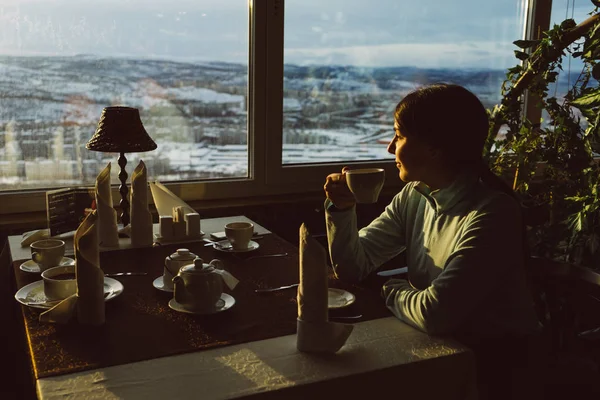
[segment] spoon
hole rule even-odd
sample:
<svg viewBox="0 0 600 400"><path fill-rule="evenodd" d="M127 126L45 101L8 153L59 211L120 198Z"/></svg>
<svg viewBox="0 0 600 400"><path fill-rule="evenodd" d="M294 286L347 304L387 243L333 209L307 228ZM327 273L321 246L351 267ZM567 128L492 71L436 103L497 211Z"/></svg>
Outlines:
<svg viewBox="0 0 600 400"><path fill-rule="evenodd" d="M258 293L265 293L272 292L289 289L299 286L299 284L298 283L294 284L272 288L268 288L256 289L255 292Z"/></svg>
<svg viewBox="0 0 600 400"><path fill-rule="evenodd" d="M108 273L104 275L108 277L125 276L142 276L147 275L147 272L120 272L118 273Z"/></svg>
<svg viewBox="0 0 600 400"><path fill-rule="evenodd" d="M331 316L330 314L329 318L330 320L334 319L339 320L356 320L362 318L362 315L346 316Z"/></svg>
<svg viewBox="0 0 600 400"><path fill-rule="evenodd" d="M281 257L286 256L289 254L286 252L282 253L266 255L260 255L254 256L247 258L243 259L246 261L259 258L276 257Z"/></svg>
<svg viewBox="0 0 600 400"><path fill-rule="evenodd" d="M60 299L58 300L54 300L32 301L23 303L24 305L29 306L45 306L52 307L66 299ZM105 299L112 295L113 291L109 290L110 291L104 292L104 297Z"/></svg>

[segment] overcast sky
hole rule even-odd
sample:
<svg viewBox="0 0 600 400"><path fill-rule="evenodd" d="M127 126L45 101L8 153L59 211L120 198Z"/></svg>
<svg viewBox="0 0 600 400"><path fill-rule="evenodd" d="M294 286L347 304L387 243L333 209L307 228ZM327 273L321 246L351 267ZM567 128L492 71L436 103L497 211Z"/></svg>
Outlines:
<svg viewBox="0 0 600 400"><path fill-rule="evenodd" d="M297 64L335 64L369 66L402 66L443 67L504 68L515 64L512 42L522 35L523 0L286 0L285 62ZM0 53L24 55L38 54L57 55L89 54L239 62L247 62L248 34L247 0L0 0ZM554 13L564 18L568 0L555 0ZM574 15L579 18L591 9L588 1L580 1Z"/></svg>

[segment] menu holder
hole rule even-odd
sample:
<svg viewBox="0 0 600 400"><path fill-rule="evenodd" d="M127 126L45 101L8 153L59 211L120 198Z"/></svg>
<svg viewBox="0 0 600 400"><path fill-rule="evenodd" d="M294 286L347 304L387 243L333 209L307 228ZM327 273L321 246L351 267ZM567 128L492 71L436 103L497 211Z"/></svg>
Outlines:
<svg viewBox="0 0 600 400"><path fill-rule="evenodd" d="M46 206L48 227L50 236L54 236L68 232L75 231L92 209L92 205L95 199L94 187L83 188L70 188L54 190L46 192Z"/></svg>

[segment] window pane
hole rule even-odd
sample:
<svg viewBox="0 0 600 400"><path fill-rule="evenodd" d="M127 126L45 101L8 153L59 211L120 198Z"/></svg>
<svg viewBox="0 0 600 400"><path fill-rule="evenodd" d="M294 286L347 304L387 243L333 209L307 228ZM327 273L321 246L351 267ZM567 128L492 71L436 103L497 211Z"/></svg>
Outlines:
<svg viewBox="0 0 600 400"><path fill-rule="evenodd" d="M506 68L516 64L513 41L522 37L524 16L520 0L506 1L457 0L452 2L443 0L380 0L376 1L348 0L287 0L285 18L283 164L291 164L393 158L385 152L387 144L393 135L393 110L404 95L423 84L443 81L461 84L477 94L487 108L500 101L500 91Z"/></svg>
<svg viewBox="0 0 600 400"><path fill-rule="evenodd" d="M139 108L144 127L159 146L154 152L127 154L129 175L140 158L147 164L150 178L165 181L247 176L248 166L247 134L248 0L13 0L3 2L0 16L0 190L52 187L94 183L96 175L109 161L113 162L113 183L118 183L117 155L87 151L84 146L94 132L102 109L107 106L121 105Z"/></svg>
<svg viewBox="0 0 600 400"><path fill-rule="evenodd" d="M577 80L583 68L583 63L580 58L573 58L567 51L567 55L562 58L562 70L559 69L555 70L559 74L555 84L549 86L548 92L550 96L555 96L560 101ZM593 10L594 6L591 2L584 2L578 5L574 5L574 2L570 0L554 0L552 6L550 27L561 24L565 19L574 19L577 24L582 22L589 17L589 13ZM543 112L544 123L548 121L548 116L546 112ZM572 52L576 44L570 46ZM581 43L583 41L578 39L577 43Z"/></svg>

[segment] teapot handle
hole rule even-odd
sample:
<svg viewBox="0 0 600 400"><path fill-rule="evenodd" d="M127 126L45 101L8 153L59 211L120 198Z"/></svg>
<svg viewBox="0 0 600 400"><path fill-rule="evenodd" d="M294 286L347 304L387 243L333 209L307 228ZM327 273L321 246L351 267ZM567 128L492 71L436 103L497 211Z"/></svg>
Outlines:
<svg viewBox="0 0 600 400"><path fill-rule="evenodd" d="M224 269L224 265L222 261L218 259L214 259L210 261L209 265L213 266L214 268L222 270Z"/></svg>
<svg viewBox="0 0 600 400"><path fill-rule="evenodd" d="M174 277L178 275L176 273L175 275L171 269L170 270L169 264L168 262L165 262L165 267L168 272Z"/></svg>

